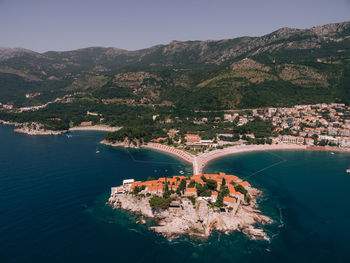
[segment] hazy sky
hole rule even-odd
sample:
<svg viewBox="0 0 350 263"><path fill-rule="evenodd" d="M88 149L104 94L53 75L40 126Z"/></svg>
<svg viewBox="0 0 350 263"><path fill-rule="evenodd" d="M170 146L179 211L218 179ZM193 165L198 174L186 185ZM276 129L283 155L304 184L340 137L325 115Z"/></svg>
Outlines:
<svg viewBox="0 0 350 263"><path fill-rule="evenodd" d="M149 47L158 44L165 44L173 40L199 40L232 38L242 36L260 36L271 32L281 27L309 28L313 26L350 20L350 0L216 0L101 0L97 1L83 0L0 0L0 46L11 47L23 47L41 52L49 50L69 50L91 46L111 46L131 50Z"/></svg>

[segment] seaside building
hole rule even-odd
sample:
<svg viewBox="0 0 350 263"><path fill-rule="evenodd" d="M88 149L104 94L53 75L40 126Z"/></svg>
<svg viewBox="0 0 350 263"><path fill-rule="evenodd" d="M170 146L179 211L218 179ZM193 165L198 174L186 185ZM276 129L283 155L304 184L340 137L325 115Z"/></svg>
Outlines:
<svg viewBox="0 0 350 263"><path fill-rule="evenodd" d="M161 143L159 142L163 142L167 139L163 137L158 137L160 138L152 139L151 142Z"/></svg>
<svg viewBox="0 0 350 263"><path fill-rule="evenodd" d="M310 138L305 138L304 140L307 146L308 145L309 146L313 146L314 144L314 139Z"/></svg>
<svg viewBox="0 0 350 263"><path fill-rule="evenodd" d="M81 122L81 124L79 125L84 126L91 126L92 125L92 121L84 121L86 122Z"/></svg>
<svg viewBox="0 0 350 263"><path fill-rule="evenodd" d="M350 147L350 138L339 138L338 140L340 148L341 147L347 148Z"/></svg>
<svg viewBox="0 0 350 263"><path fill-rule="evenodd" d="M236 203L236 199L232 197L227 196L223 198L224 205L225 204L228 206L232 206Z"/></svg>
<svg viewBox="0 0 350 263"><path fill-rule="evenodd" d="M185 134L185 140L190 143L199 142L200 142L201 138L198 134Z"/></svg>
<svg viewBox="0 0 350 263"><path fill-rule="evenodd" d="M184 195L187 196L197 196L197 192L196 188L192 187L194 188L186 188Z"/></svg>
<svg viewBox="0 0 350 263"><path fill-rule="evenodd" d="M282 135L281 141L285 143L298 144L302 144L304 143L304 139L303 137L299 137L287 135L283 136Z"/></svg>

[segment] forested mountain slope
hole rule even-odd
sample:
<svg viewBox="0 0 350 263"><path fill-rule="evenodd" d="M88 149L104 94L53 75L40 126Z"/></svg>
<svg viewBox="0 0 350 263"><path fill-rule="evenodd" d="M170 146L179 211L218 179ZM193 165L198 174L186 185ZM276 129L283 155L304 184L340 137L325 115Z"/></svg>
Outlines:
<svg viewBox="0 0 350 263"><path fill-rule="evenodd" d="M133 105L148 104L161 104L196 110L229 109L259 107L263 106L326 102L336 101L350 103L350 22L346 22L315 27L303 30L299 29L283 28L262 37L244 37L215 41L173 41L167 45L158 45L150 48L134 51L130 51L114 48L91 47L72 51L39 53L20 48L12 49L0 47L0 103L18 106L33 105L47 102L64 95L78 92L91 99L105 103L125 103ZM25 94L41 94L26 99Z"/></svg>

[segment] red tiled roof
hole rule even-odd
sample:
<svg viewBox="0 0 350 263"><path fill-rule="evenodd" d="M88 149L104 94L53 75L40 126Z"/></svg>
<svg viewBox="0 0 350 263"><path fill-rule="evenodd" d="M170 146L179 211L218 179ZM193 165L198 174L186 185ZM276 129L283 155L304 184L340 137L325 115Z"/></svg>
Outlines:
<svg viewBox="0 0 350 263"><path fill-rule="evenodd" d="M225 202L235 203L236 201L236 199L232 197L224 197L223 200Z"/></svg>

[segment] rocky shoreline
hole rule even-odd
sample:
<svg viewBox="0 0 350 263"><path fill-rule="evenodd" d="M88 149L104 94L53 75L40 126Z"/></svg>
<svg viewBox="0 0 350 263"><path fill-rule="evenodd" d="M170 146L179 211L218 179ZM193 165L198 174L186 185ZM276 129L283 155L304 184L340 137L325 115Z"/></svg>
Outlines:
<svg viewBox="0 0 350 263"><path fill-rule="evenodd" d="M220 211L220 209L211 205L208 201L203 198L198 198L194 205L189 198L184 197L180 199L181 205L178 209L170 207L168 209L160 210L152 209L149 203L150 197L143 197L135 195L131 193L127 193L111 195L107 204L115 208L125 210L151 219L157 222L157 226L150 227L150 229L170 239L176 238L183 235L187 235L202 239L207 239L213 231L227 232L240 231L253 239L269 239L263 229L255 227L258 225L263 225L273 222L270 218L261 214L257 207L256 198L262 194L257 188L250 188L248 191L252 198L249 204L244 202L239 202L232 210Z"/></svg>
<svg viewBox="0 0 350 263"><path fill-rule="evenodd" d="M67 132L67 130L59 130L57 131L45 129L41 124L33 122L29 123L22 123L12 122L1 120L0 119L0 124L9 125L13 125L14 127L14 132L21 133L29 135L59 135Z"/></svg>
<svg viewBox="0 0 350 263"><path fill-rule="evenodd" d="M100 143L106 145L115 147L132 148L141 148L138 146L136 146L128 141L126 141L126 140L122 142L118 141L116 142L111 142L106 140L102 140L101 142L100 140Z"/></svg>
<svg viewBox="0 0 350 263"><path fill-rule="evenodd" d="M42 124L34 122L19 123L2 120L0 120L0 124L7 125L13 125L14 127L14 132L21 133L29 135L59 135L65 133L69 131L102 131L111 132L116 131L120 129L120 127L112 127L100 125L81 127L82 126L78 126L68 129L70 130L53 130L45 129ZM106 141L102 142L100 142L107 145L111 145ZM122 146L120 145L112 145L115 146Z"/></svg>

